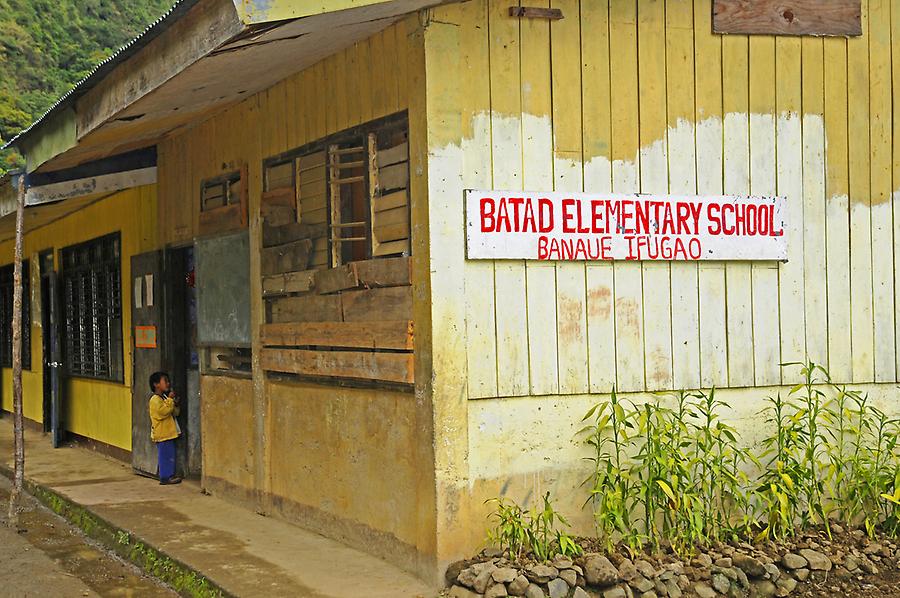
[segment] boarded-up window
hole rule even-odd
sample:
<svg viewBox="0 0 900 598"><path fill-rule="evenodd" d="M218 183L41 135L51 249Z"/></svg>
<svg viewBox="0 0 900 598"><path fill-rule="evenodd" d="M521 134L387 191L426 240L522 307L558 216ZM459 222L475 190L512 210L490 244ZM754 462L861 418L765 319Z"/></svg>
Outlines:
<svg viewBox="0 0 900 598"><path fill-rule="evenodd" d="M858 36L862 34L861 25L861 0L713 0L713 29L715 33L738 34L807 35L829 36Z"/></svg>
<svg viewBox="0 0 900 598"><path fill-rule="evenodd" d="M262 196L263 232L261 262L263 294L266 306L266 323L261 331L263 349L260 360L263 369L274 374L309 378L408 385L413 382L413 343L410 232L409 171L407 122L405 116L359 127L266 162L266 190Z"/></svg>
<svg viewBox="0 0 900 598"><path fill-rule="evenodd" d="M265 170L266 189L262 196L261 210L264 221L270 228L300 223L310 226L304 232L321 229L321 234L311 237L310 268L336 267L352 261L410 254L409 172L407 120L403 118L369 125L324 139L298 151L268 161Z"/></svg>
<svg viewBox="0 0 900 598"><path fill-rule="evenodd" d="M243 170L204 180L201 184L200 197L200 234L205 235L225 232L242 228L247 226L247 206L246 177Z"/></svg>

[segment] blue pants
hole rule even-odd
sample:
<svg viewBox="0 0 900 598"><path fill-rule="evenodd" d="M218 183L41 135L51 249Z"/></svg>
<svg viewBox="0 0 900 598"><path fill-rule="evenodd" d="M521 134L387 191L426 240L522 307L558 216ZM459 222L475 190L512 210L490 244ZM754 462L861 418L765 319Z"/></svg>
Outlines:
<svg viewBox="0 0 900 598"><path fill-rule="evenodd" d="M175 474L176 458L176 440L172 439L157 443L158 451L158 471L160 480L167 480Z"/></svg>

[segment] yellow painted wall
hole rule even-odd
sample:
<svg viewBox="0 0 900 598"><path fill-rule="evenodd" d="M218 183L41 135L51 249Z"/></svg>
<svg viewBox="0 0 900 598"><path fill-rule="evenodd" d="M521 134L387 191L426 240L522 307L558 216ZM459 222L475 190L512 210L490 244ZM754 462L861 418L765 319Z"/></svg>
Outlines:
<svg viewBox="0 0 900 598"><path fill-rule="evenodd" d="M208 489L246 501L256 501L256 507L298 521L311 528L373 552L407 569L433 572L433 566L418 564L416 550L433 528L421 530L418 511L433 512L418 492L432 465L418 458L417 402L412 392L268 382L257 361L259 352L258 329L253 326L254 374L252 381L202 376L204 483ZM362 124L408 109L409 32L419 28L418 16L393 25L362 41L164 141L158 146L159 222L164 243L189 243L198 233L200 184L203 180L247 165L251 246L259 246L259 198L263 188L262 160ZM256 325L263 322L258 253L251 251L251 315Z"/></svg>
<svg viewBox="0 0 900 598"><path fill-rule="evenodd" d="M156 185L151 185L118 192L101 198L78 211L27 233L24 240L23 255L31 260L32 286L31 371L23 371L23 396L25 416L35 421L42 421L43 382L42 365L42 331L39 318L40 300L37 253L53 248L58 270L60 262L60 250L68 246L118 231L121 236L122 321L124 344L124 383L99 381L77 378L68 380L64 395L66 428L72 432L127 450L131 450L131 378L132 374L131 337L131 303L130 266L131 256L157 248ZM3 408L10 411L12 404L12 377L10 369L4 368L2 374L2 392ZM14 241L0 243L0 264L12 263Z"/></svg>
<svg viewBox="0 0 900 598"><path fill-rule="evenodd" d="M425 33L425 80L428 140L419 158L428 164L417 183L427 188L429 288L438 508L438 558L441 563L469 554L484 540L484 499L504 493L527 502L552 488L566 513L585 525L578 482L587 475L572 433L583 413L614 385L639 401L650 391L717 386L738 409L731 416L743 432L758 429L756 414L771 387L795 383L797 370L782 370L777 364L808 357L828 366L834 379L872 391L891 412L898 412L900 237L900 69L900 15L889 0L863 0L863 36L853 39L713 35L709 0L541 0L535 5L562 9L564 20L512 19L503 0L474 0L431 10ZM466 260L463 191L468 188L679 194L782 194L789 199L789 262L553 263Z"/></svg>

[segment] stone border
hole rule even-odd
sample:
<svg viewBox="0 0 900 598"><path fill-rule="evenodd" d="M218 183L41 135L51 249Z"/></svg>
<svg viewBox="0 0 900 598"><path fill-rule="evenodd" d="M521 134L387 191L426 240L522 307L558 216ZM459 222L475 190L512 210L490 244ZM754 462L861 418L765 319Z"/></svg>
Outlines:
<svg viewBox="0 0 900 598"><path fill-rule="evenodd" d="M24 489L45 506L79 529L87 536L125 560L139 567L142 571L168 585L181 595L196 598L237 598L210 579L181 561L170 556L148 542L126 530L116 526L89 510L48 487L36 483L26 478L24 484ZM0 473L11 480L14 472L5 465L0 465Z"/></svg>
<svg viewBox="0 0 900 598"><path fill-rule="evenodd" d="M674 555L630 559L621 554L588 553L575 558L558 556L546 563L509 561L499 550L487 549L473 560L454 563L446 572L449 598L499 598L509 596L536 598L784 598L807 583L822 584L831 579L838 583L854 578L859 580L878 575L883 567L896 569L900 560L900 546L888 538L869 540L862 530L853 530L848 534L836 523L831 528L842 536L843 542L834 541L817 532L810 532L789 542L756 546L747 543L721 544L701 551L691 559L682 560Z"/></svg>

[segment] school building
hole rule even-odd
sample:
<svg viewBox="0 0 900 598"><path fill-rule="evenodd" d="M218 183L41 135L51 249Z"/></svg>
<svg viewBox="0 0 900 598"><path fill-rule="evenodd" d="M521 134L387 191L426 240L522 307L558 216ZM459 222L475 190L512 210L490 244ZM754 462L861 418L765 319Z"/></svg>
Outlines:
<svg viewBox="0 0 900 598"><path fill-rule="evenodd" d="M527 503L549 490L581 534L593 529L582 483L587 451L574 437L584 413L614 387L638 400L656 391L717 387L740 431L755 436L763 397L798 381L778 363L812 359L895 414L900 360L900 6L890 0L835 0L827 11L802 2L780 13L773 2L690 0L437 0L181 0L160 20L102 64L12 143L27 157L25 416L48 431L47 443L76 439L131 462L138 473L156 471L146 412L148 373L167 368L184 400L182 467L209 491L368 550L433 582L448 563L473 553L484 542L486 499L502 495ZM467 189L475 200L527 189L528 197L611 196L780 197L778 251L752 250L754 240L735 236L707 259L695 259L687 230L682 254L648 244L640 258L572 249L530 256L511 229L498 241L467 204ZM3 408L11 409L10 333L16 175L0 191L0 354ZM539 214L521 227L549 227Z"/></svg>

